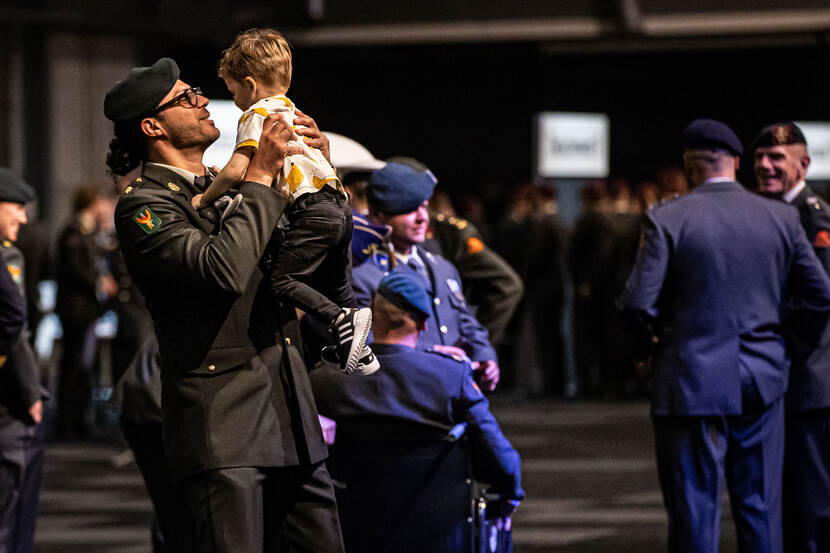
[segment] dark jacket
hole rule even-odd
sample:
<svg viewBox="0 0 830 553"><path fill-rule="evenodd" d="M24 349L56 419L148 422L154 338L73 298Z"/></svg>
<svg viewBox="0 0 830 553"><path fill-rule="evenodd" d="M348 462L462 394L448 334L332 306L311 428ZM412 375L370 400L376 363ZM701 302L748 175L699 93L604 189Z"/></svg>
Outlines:
<svg viewBox="0 0 830 553"><path fill-rule="evenodd" d="M651 325L658 340L654 361L655 370L652 410L655 415L741 415L741 366L751 374L765 405L783 396L787 386L789 362L782 337L781 309L786 300L817 313L830 311L830 280L816 258L792 207L752 194L735 182L713 182L700 185L682 198L652 210L647 216L644 241L622 299L623 307L643 325Z"/></svg>
<svg viewBox="0 0 830 553"><path fill-rule="evenodd" d="M474 474L478 480L491 485L494 492L519 500L525 496L520 483L521 473L519 455L504 436L489 409L489 403L473 381L471 365L438 353L418 351L403 345L376 344L372 347L383 369L372 375L363 377L349 377L329 365L323 365L311 373L312 384L321 413L340 423L368 417L379 417L412 422L428 427L447 431L459 423L467 423L467 434L470 440Z"/></svg>
<svg viewBox="0 0 830 553"><path fill-rule="evenodd" d="M196 191L192 184L176 173L151 164L120 198L116 210L116 227L127 268L144 296L155 326L162 364L162 416L166 450L175 478L215 468L243 466L273 467L315 463L325 458L326 451L300 350L299 329L293 309L273 302L257 265L287 200L270 188L257 183L242 183L239 190L244 199L236 213L224 220L221 232L192 208L190 201Z"/></svg>
<svg viewBox="0 0 830 553"><path fill-rule="evenodd" d="M830 325L826 326L817 345L803 335L807 330L799 327L812 325L809 316L802 322L803 313L792 312L787 330L787 342L792 362L787 399L787 409L798 411L830 407ZM796 197L792 204L798 209L801 223L818 259L826 272L830 275L830 206L807 186Z"/></svg>

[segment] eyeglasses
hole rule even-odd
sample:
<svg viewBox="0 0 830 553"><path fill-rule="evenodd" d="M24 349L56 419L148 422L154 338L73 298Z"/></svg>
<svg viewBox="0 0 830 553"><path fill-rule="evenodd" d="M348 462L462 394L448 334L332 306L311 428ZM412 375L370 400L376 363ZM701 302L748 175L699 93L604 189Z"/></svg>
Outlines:
<svg viewBox="0 0 830 553"><path fill-rule="evenodd" d="M203 95L202 89L199 87L190 87L169 101L155 108L149 115L156 115L162 111L174 106L181 105L184 100L186 100L189 107L196 107L199 101L198 96Z"/></svg>

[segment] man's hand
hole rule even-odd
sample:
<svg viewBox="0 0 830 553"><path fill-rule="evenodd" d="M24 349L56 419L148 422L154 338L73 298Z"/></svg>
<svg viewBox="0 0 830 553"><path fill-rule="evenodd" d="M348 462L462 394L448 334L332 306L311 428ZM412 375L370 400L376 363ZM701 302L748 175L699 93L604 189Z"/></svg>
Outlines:
<svg viewBox="0 0 830 553"><path fill-rule="evenodd" d="M294 133L279 113L269 115L264 121L258 149L254 154L247 169L245 180L256 182L269 186L273 185L276 176L280 174L284 163L284 158L289 155L302 154L302 149L298 146L288 146L289 141L295 139Z"/></svg>
<svg viewBox="0 0 830 553"><path fill-rule="evenodd" d="M201 200L203 196L203 194L196 194L191 200L191 204L194 209L199 210L201 206Z"/></svg>
<svg viewBox="0 0 830 553"><path fill-rule="evenodd" d="M29 407L28 412L33 421L38 424L42 423L43 409L43 405L41 400L38 400Z"/></svg>
<svg viewBox="0 0 830 553"><path fill-rule="evenodd" d="M102 275L98 277L98 287L100 291L104 293L108 297L114 297L118 292L118 285L116 281L112 275L106 274L108 275Z"/></svg>
<svg viewBox="0 0 830 553"><path fill-rule="evenodd" d="M458 360L462 360L469 361L469 358L466 353L462 348L455 346L435 344L432 348L434 351L457 358Z"/></svg>
<svg viewBox="0 0 830 553"><path fill-rule="evenodd" d="M335 440L336 430L336 421L335 421L324 416L318 414L318 418L320 423L325 443L330 446L334 444Z"/></svg>
<svg viewBox="0 0 830 553"><path fill-rule="evenodd" d="M297 135L303 136L303 141L310 146L319 150L330 163L330 147L328 138L319 129L315 121L309 116L297 109L295 109L294 125L298 127L295 131Z"/></svg>
<svg viewBox="0 0 830 553"><path fill-rule="evenodd" d="M500 379L500 369L496 360L480 361L474 371L474 377L477 382L483 391L490 392L494 391Z"/></svg>

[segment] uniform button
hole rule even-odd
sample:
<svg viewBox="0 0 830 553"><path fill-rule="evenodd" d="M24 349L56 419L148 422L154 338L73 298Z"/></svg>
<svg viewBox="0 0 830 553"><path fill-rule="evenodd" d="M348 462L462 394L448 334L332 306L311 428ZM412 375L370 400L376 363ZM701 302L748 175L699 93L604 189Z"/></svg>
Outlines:
<svg viewBox="0 0 830 553"><path fill-rule="evenodd" d="M444 334L446 334L448 331L448 329L446 325L443 325L440 327L440 331Z"/></svg>
<svg viewBox="0 0 830 553"><path fill-rule="evenodd" d="M440 305L441 303L440 298L436 297L435 299L434 297L434 304L436 305Z"/></svg>
<svg viewBox="0 0 830 553"><path fill-rule="evenodd" d="M212 372L215 371L216 366L212 364L208 366L208 370Z"/></svg>
<svg viewBox="0 0 830 553"><path fill-rule="evenodd" d="M286 337L285 340L287 346L290 346L291 344L291 342L290 338Z"/></svg>

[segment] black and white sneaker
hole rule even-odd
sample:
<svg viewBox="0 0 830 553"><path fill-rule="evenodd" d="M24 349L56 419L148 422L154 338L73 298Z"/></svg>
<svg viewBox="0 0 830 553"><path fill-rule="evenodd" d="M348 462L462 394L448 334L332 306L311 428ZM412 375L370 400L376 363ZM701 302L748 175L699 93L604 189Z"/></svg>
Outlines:
<svg viewBox="0 0 830 553"><path fill-rule="evenodd" d="M363 348L362 355L357 365L352 373L345 373L348 375L366 376L377 372L380 368L379 362L369 346L368 345ZM325 361L336 364L340 362L336 346L327 346L322 349L321 356Z"/></svg>
<svg viewBox="0 0 830 553"><path fill-rule="evenodd" d="M346 374L352 374L355 370L362 355L371 327L372 316L370 308L352 309L343 309L342 313L337 317L330 327L336 341L336 348L341 368Z"/></svg>

